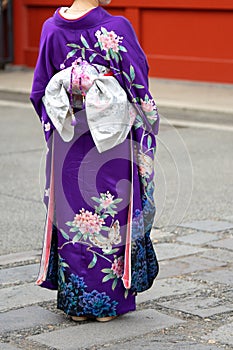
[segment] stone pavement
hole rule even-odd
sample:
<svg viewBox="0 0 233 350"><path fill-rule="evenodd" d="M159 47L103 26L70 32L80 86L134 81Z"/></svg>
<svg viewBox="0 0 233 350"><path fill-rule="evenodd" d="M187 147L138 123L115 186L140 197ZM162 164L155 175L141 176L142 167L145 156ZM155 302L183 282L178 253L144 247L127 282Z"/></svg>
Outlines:
<svg viewBox="0 0 233 350"><path fill-rule="evenodd" d="M188 223L184 223L177 227L173 233L167 233L165 229L151 233L160 263L160 273L152 288L137 297L137 311L120 317L112 322L104 324L93 321L75 323L56 309L56 292L43 289L34 285L39 265L39 252L35 251L9 254L5 256L0 256L0 350L15 350L19 349L32 350L48 349L59 350L98 349L107 348L111 350L121 349L174 350L204 350L233 349L233 236L233 220L219 222L219 221L202 220Z"/></svg>

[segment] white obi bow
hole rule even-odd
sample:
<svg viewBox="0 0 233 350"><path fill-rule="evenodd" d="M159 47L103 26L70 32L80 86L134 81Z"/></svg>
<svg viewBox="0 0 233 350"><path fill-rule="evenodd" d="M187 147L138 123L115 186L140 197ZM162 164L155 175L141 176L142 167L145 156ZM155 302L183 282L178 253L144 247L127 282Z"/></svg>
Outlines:
<svg viewBox="0 0 233 350"><path fill-rule="evenodd" d="M68 92L70 93L74 101L85 92L85 106L88 125L95 144L100 153L110 149L123 142L126 138L130 130L136 116L136 112L132 104L128 101L126 93L114 77L104 75L107 71L106 67L95 65L91 65L85 61L78 65L75 61L72 67L69 67L59 72L53 76L47 85L43 99L47 114L60 135L65 142L71 141L74 135L74 124L72 123L73 113L73 107L77 107L82 110L82 104L71 106Z"/></svg>

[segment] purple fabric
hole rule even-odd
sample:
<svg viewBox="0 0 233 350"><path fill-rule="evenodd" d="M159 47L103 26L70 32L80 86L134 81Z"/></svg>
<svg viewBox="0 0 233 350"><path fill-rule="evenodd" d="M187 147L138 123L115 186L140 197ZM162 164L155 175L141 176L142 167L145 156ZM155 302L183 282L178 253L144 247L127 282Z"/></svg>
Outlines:
<svg viewBox="0 0 233 350"><path fill-rule="evenodd" d="M31 100L41 120L49 151L47 156L45 202L47 206L54 198L54 206L52 238L45 254L49 254L49 263L47 267L45 277L39 284L44 287L58 290L58 307L68 314L78 316L85 315L97 317L111 316L135 310L135 293L148 289L152 284L158 272L158 263L149 236L155 213L153 194L154 188L154 176L153 163L156 146L155 136L158 132L159 118L155 103L148 90L148 67L146 59L129 22L123 17L110 15L99 6L78 20L65 20L57 10L53 17L46 21L42 31L39 56L35 71ZM106 66L111 69L115 77L127 93L129 101L136 105L138 113L131 132L123 143L106 152L98 153L88 128L85 111L75 111L77 123L73 140L66 143L59 136L46 113L42 100L47 85L52 76L60 70L71 65L73 61L80 57L90 62ZM130 222L131 230L131 289L126 289L122 280L123 275L127 268L126 260L126 237ZM51 193L51 173L54 178L54 193ZM129 204L132 199L132 216L129 215ZM42 258L42 271L44 263Z"/></svg>

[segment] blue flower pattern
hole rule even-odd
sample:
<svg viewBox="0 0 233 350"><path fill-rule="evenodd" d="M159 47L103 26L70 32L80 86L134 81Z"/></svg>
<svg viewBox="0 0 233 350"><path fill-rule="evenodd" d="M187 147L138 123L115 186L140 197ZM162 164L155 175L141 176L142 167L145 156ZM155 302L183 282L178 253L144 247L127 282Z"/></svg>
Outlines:
<svg viewBox="0 0 233 350"><path fill-rule="evenodd" d="M89 292L87 290L87 286L84 280L84 278L74 274L70 274L68 278L68 282L66 282L61 278L61 274L59 274L60 278L59 279L58 302L58 308L62 310L67 314L73 316L92 316L97 317L116 316L116 308L119 303L112 299L104 292L101 293L96 290ZM62 268L63 273L65 268Z"/></svg>
<svg viewBox="0 0 233 350"><path fill-rule="evenodd" d="M116 316L116 307L119 303L115 301L111 301L110 297L104 292L100 293L96 290L93 290L91 293L85 292L83 294L80 298L80 305L83 309L83 313L86 315L92 315L96 317Z"/></svg>
<svg viewBox="0 0 233 350"><path fill-rule="evenodd" d="M159 267L156 255L150 237L150 232L152 228L153 219L155 214L155 208L153 196L154 188L153 182L150 182L146 189L147 189L142 198L142 206L143 210L141 212L139 209L135 210L132 225L132 239L131 262L132 275L131 290L134 292L142 292L150 288L159 271Z"/></svg>

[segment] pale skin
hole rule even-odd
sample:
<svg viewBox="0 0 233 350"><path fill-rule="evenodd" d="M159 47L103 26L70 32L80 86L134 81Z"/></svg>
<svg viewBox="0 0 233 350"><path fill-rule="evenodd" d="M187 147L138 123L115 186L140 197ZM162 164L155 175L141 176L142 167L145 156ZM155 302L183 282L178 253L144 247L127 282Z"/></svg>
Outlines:
<svg viewBox="0 0 233 350"><path fill-rule="evenodd" d="M91 10L101 5L109 4L112 1L110 0L75 0L70 7L64 7L60 10L63 17L64 17L67 19L76 19L84 15L90 11Z"/></svg>

